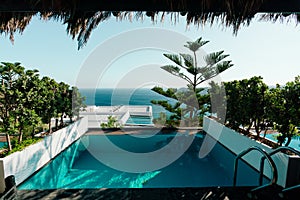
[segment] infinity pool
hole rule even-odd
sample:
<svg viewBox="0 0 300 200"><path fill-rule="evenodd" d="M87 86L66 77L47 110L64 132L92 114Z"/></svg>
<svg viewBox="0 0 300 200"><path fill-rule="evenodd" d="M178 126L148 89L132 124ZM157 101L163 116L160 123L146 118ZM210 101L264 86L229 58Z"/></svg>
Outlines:
<svg viewBox="0 0 300 200"><path fill-rule="evenodd" d="M126 121L126 125L153 125L152 120L152 118L151 117L135 116L130 116L128 120Z"/></svg>
<svg viewBox="0 0 300 200"><path fill-rule="evenodd" d="M18 186L18 189L54 189L65 188L69 189L84 188L153 188L176 187L197 187L220 186L232 186L232 178L233 156L226 150L216 144L213 151L203 158L199 158L199 151L203 142L204 134L200 133L191 136L188 131L186 133L158 134L153 136L145 134L137 135L87 135L83 136L40 170ZM215 155L227 159L221 162ZM228 153L220 153L220 148Z"/></svg>

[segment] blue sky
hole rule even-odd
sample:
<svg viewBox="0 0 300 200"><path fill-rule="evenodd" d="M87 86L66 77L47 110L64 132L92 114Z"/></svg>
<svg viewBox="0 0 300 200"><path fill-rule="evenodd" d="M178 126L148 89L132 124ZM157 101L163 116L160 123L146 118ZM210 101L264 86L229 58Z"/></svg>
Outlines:
<svg viewBox="0 0 300 200"><path fill-rule="evenodd" d="M171 64L162 54L177 49L174 45L182 47L184 43L179 39L174 39L181 36L194 40L200 37L211 42L202 47L207 53L221 50L225 50L234 64L232 68L224 72L220 77L222 81L229 81L237 79L249 78L256 75L262 76L267 84L272 85L276 83L282 84L293 80L295 76L300 75L300 68L298 52L298 47L300 46L299 27L292 23L277 23L253 21L249 26L242 27L236 37L232 33L232 29L223 27L217 24L198 27L193 25L187 28L185 19L181 17L175 25L168 16L163 23L158 22L154 24L147 18L143 21L137 21L129 22L128 20L118 21L114 17L102 23L94 30L88 43L81 49L77 51L77 41L68 36L65 29L65 25L55 21L42 21L36 18L33 19L22 35L15 33L15 44L10 43L8 36L1 35L0 62L20 62L28 69L39 69L41 76L50 76L58 81L64 81L71 85L76 85L80 87L150 87L156 84L179 87L186 84L158 68L165 64ZM145 42L153 42L153 47L134 45L129 48L137 39L141 30L147 30L143 36ZM157 30L168 33L159 38L154 38ZM166 40L171 46L160 49L160 45ZM119 41L129 31L134 32ZM102 66L105 59L109 59L106 65ZM79 85L77 79L82 79ZM94 66L87 68L89 64ZM103 68L100 72L97 68ZM127 45L129 50L126 50Z"/></svg>

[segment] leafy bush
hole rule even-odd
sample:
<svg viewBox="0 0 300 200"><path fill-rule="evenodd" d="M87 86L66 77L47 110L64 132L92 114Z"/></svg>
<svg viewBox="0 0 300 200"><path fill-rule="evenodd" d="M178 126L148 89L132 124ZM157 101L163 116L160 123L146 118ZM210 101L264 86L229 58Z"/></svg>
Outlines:
<svg viewBox="0 0 300 200"><path fill-rule="evenodd" d="M13 147L11 151L4 150L4 151L0 153L0 157L2 158L15 152L20 151L21 151L27 147L38 142L42 140L42 138L27 138L23 140L21 144L19 144L17 139L15 139L11 140L11 143ZM4 146L3 149L7 149L7 146Z"/></svg>
<svg viewBox="0 0 300 200"><path fill-rule="evenodd" d="M101 123L101 128L121 128L121 124L119 123L118 122L116 118L117 117L112 116L108 116L108 122L106 123Z"/></svg>

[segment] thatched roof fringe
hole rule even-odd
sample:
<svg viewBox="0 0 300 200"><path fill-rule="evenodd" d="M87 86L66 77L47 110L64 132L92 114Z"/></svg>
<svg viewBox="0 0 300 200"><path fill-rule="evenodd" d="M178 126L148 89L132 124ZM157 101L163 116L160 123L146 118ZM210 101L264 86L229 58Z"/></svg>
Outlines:
<svg viewBox="0 0 300 200"><path fill-rule="evenodd" d="M231 14L224 12L217 12L205 13L201 12L197 13L193 12L180 12L175 13L163 12L111 12L107 11L97 12L76 12L72 13L68 11L66 12L61 12L25 13L0 13L0 33L3 34L9 35L11 41L14 42L14 32L22 33L30 22L31 18L38 14L42 20L55 20L67 25L66 31L74 40L77 36L78 46L79 49L84 46L89 38L93 29L97 27L102 22L113 16L115 16L117 20L122 20L126 19L132 21L133 19L138 20L143 20L145 16L150 17L153 22L157 22L157 18L162 22L168 14L170 15L171 21L175 23L179 20L179 15L186 16L187 25L193 24L198 25L212 24L217 22L227 27L232 27L235 35L238 31L241 25L248 25L254 17L255 12L248 12L248 14L230 12ZM300 21L300 15L296 14L290 14L287 18L287 14L278 13L276 14L264 14L259 20L283 21L287 19L295 19L296 21ZM249 5L249 9L253 4Z"/></svg>
<svg viewBox="0 0 300 200"><path fill-rule="evenodd" d="M100 11L154 11L177 12L228 12L240 9L241 12L246 4L259 6L259 12L300 12L300 4L299 0L290 0L286 1L282 0L141 0L119 0L1 0L2 4L0 6L0 11L17 12L15 11L24 12L30 11L37 12L47 12L54 11L52 12L71 11L93 12Z"/></svg>
<svg viewBox="0 0 300 200"><path fill-rule="evenodd" d="M77 40L78 42L78 49L84 45L88 40L91 34L93 29L97 27L99 23L107 19L111 16L111 12L98 12L93 15L95 16L90 17L87 21L86 26L85 28L80 30ZM73 37L74 39L74 34Z"/></svg>
<svg viewBox="0 0 300 200"><path fill-rule="evenodd" d="M2 34L9 35L9 37L12 43L14 43L14 34L15 32L22 33L30 22L32 17L35 13L0 13L0 33Z"/></svg>
<svg viewBox="0 0 300 200"><path fill-rule="evenodd" d="M138 0L127 0L126 2L117 0L91 0L87 1L81 0L3 0L9 5L17 9L27 8L33 12L0 12L0 33L8 35L13 43L15 32L22 33L31 20L32 16L39 15L42 20L55 20L67 25L66 31L73 39L77 39L79 48L85 45L91 34L92 30L96 28L99 24L113 16L118 20L122 20L126 19L130 21L134 19L139 20L143 20L145 16L150 17L155 24L159 19L162 23L166 16L170 15L171 21L176 23L179 18L179 14L186 17L187 25L193 24L198 25L212 24L217 22L222 24L227 27L232 27L236 35L241 25L248 25L261 8L271 2L277 2L278 5L282 5L282 0L143 0L143 4ZM260 20L284 21L287 13L279 13L264 15ZM296 14L291 15L299 22L300 16ZM108 10L114 8L123 8L120 10ZM123 10L127 8L134 8L137 10ZM298 1L292 0L296 5ZM95 3L95 8L90 5ZM140 8L146 8L143 12ZM2 5L0 9L6 8ZM149 8L144 6L149 4ZM16 4L17 1L21 4Z"/></svg>
<svg viewBox="0 0 300 200"><path fill-rule="evenodd" d="M278 22L282 23L286 21L288 23L292 21L294 21L297 25L300 21L300 14L296 13L276 13L272 14L262 14L259 19L259 20L264 21L270 21L275 22L280 21Z"/></svg>

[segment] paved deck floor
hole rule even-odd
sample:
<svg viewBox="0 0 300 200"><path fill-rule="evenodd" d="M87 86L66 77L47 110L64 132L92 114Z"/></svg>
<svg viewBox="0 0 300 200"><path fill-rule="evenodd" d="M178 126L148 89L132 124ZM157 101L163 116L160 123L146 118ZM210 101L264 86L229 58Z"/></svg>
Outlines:
<svg viewBox="0 0 300 200"><path fill-rule="evenodd" d="M290 195L282 196L278 195L279 193L273 188L254 193L249 192L251 188L243 187L227 187L223 188L215 187L211 187L207 188L153 188L131 189L71 189L65 190L61 189L57 190L21 190L17 191L17 200L54 200L58 199L67 200L128 200L240 200L261 199L266 200L270 199L274 200L287 199L298 199L299 196Z"/></svg>
<svg viewBox="0 0 300 200"><path fill-rule="evenodd" d="M202 189L192 188L176 189L171 189L91 189L69 190L21 190L17 192L17 199L24 200L38 200L42 199L53 200L59 199L86 200L95 200L99 199L108 200L169 200L175 200L179 199L183 200L218 199L245 199L246 195L246 192L235 193L231 192L231 191L218 188Z"/></svg>

